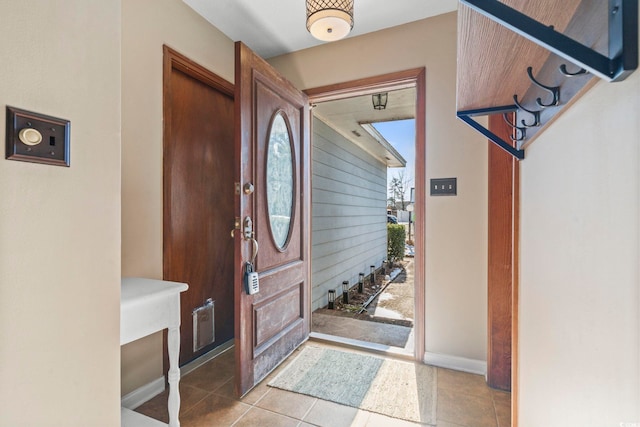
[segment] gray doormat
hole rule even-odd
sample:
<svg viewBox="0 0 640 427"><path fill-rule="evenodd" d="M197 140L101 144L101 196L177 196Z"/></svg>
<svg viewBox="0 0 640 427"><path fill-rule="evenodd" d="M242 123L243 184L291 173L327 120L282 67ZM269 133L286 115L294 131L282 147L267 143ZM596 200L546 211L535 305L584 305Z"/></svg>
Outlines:
<svg viewBox="0 0 640 427"><path fill-rule="evenodd" d="M385 359L378 357L329 349L307 346L301 352L278 376L267 384L272 387L303 394L400 419L432 425L436 425L437 372L435 368L422 364Z"/></svg>

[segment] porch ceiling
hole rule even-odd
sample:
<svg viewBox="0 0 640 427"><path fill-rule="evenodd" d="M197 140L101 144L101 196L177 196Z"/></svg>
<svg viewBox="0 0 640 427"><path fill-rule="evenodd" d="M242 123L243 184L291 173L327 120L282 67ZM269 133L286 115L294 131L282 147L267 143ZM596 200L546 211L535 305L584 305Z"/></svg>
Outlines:
<svg viewBox="0 0 640 427"><path fill-rule="evenodd" d="M387 107L382 110L374 110L372 102L372 95L366 95L319 103L314 106L313 111L314 115L324 122L350 141L359 146L390 167L405 167L406 160L393 147L394 141L387 141L380 135L370 129L366 124L415 118L415 102L416 96L415 87L388 92L388 98Z"/></svg>

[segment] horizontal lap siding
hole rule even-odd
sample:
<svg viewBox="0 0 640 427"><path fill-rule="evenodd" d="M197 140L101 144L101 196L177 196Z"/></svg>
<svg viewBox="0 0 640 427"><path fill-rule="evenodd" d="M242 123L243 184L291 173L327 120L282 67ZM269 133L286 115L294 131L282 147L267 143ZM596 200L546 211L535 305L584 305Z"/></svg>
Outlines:
<svg viewBox="0 0 640 427"><path fill-rule="evenodd" d="M387 172L386 165L343 137L321 121L314 119L313 135L312 224L312 308L316 309L327 305L327 291L334 288L340 296L342 280L349 280L351 284L357 282L359 272L368 274L370 264L379 267L386 254L387 235L386 230L386 182Z"/></svg>

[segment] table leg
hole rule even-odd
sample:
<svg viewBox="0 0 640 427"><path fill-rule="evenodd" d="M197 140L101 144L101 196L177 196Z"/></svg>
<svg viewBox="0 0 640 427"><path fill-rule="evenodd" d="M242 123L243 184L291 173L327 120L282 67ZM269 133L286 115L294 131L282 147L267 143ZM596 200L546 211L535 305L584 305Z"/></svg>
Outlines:
<svg viewBox="0 0 640 427"><path fill-rule="evenodd" d="M180 345L180 336L179 327L168 328L167 342L169 361L168 381L169 385L168 411L169 413L169 427L179 427L180 425L178 416L179 416L180 399L179 392L180 371L178 365Z"/></svg>

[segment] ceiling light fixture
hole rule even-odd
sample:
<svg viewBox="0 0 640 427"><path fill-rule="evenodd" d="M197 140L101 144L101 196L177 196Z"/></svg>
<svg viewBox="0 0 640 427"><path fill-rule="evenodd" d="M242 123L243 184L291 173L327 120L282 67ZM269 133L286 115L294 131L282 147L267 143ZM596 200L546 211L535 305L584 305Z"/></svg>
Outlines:
<svg viewBox="0 0 640 427"><path fill-rule="evenodd" d="M388 93L380 93L372 95L373 106L375 110L382 110L386 108L387 103L388 99Z"/></svg>
<svg viewBox="0 0 640 427"><path fill-rule="evenodd" d="M307 30L316 38L323 41L335 41L343 38L349 34L354 25L353 14L354 0L306 0Z"/></svg>

